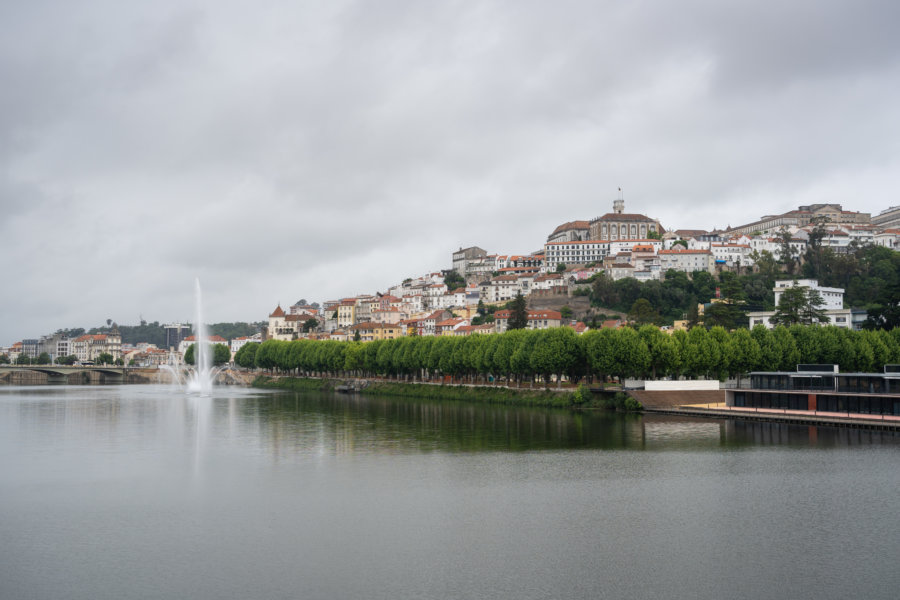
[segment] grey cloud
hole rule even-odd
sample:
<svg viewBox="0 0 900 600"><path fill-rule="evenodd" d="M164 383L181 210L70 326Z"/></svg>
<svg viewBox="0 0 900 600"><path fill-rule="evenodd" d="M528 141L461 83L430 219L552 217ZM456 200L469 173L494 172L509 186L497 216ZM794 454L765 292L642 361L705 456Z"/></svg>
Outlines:
<svg viewBox="0 0 900 600"><path fill-rule="evenodd" d="M473 243L497 252L531 252L558 223L608 212L617 187L624 187L628 209L659 217L668 228L735 224L811 201L837 201L852 209L876 212L892 203L898 177L898 44L891 28L898 18L893 2L806 2L775 7L758 3L478 2L275 2L263 6L228 0L218 3L162 2L147 6L97 1L74 4L31 2L0 5L0 210L0 227L13 266L6 270L17 293L2 296L0 345L48 331L48 312L68 321L58 326L89 325L110 315L137 314L160 319L189 317L193 277L201 277L222 318L261 319L278 299L335 297L384 287L410 275L447 266L452 249ZM86 277L80 263L95 256L114 277ZM30 250L37 238L59 268L50 268ZM65 306L53 305L59 289L69 290Z"/></svg>

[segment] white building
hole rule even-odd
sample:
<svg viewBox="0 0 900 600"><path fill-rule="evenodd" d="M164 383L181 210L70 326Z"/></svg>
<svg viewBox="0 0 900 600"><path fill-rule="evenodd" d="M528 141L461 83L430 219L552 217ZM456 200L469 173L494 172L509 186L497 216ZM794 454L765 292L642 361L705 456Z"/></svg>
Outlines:
<svg viewBox="0 0 900 600"><path fill-rule="evenodd" d="M814 290L819 293L823 301L822 309L828 321L822 325L832 325L843 328L859 330L867 315L865 310L854 310L843 307L844 290L840 288L832 288L819 286L817 280L803 280L785 280L776 282L774 289L776 307L780 302L784 291L796 286L804 288L810 291ZM748 312L749 324L751 328L760 324L771 330L775 327L771 320L776 311Z"/></svg>
<svg viewBox="0 0 900 600"><path fill-rule="evenodd" d="M663 274L670 269L691 273L695 271L706 271L713 275L714 271L714 257L711 251L707 250L672 249L673 250L659 250L660 268Z"/></svg>
<svg viewBox="0 0 900 600"><path fill-rule="evenodd" d="M233 357L242 347L248 343L262 343L262 336L260 332L253 335L234 338L230 343L230 349Z"/></svg>
<svg viewBox="0 0 900 600"><path fill-rule="evenodd" d="M555 272L558 264L571 265L580 265L598 262L602 262L604 258L610 254L610 242L601 240L553 242L545 244L545 254L543 271Z"/></svg>

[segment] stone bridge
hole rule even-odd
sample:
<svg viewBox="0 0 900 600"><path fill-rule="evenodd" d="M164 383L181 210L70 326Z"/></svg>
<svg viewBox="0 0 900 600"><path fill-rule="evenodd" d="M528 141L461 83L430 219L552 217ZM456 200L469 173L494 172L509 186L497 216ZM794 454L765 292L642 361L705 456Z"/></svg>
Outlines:
<svg viewBox="0 0 900 600"><path fill-rule="evenodd" d="M76 373L84 373L95 372L100 374L103 382L108 383L125 383L125 376L128 371L128 367L86 366L38 365L0 365L0 378L15 372L36 372L46 374L48 383L67 383L69 375Z"/></svg>

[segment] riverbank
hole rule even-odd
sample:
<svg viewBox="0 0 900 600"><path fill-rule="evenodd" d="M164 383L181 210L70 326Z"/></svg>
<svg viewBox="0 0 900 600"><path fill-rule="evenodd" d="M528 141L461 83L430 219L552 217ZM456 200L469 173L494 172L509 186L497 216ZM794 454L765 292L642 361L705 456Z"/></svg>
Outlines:
<svg viewBox="0 0 900 600"><path fill-rule="evenodd" d="M466 384L387 382L375 380L342 380L338 379L258 376L251 385L258 388L303 391L339 391L350 389L372 395L399 397L424 397L455 401L464 401L539 407L640 411L640 404L620 392L592 392L586 387L558 389L522 389L499 386L482 386Z"/></svg>

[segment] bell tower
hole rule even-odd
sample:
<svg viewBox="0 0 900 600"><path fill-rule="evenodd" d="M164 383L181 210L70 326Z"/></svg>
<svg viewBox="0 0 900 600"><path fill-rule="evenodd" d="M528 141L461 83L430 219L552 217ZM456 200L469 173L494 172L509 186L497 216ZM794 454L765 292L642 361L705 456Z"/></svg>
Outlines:
<svg viewBox="0 0 900 600"><path fill-rule="evenodd" d="M618 189L619 193L618 198L614 201L613 206L613 212L616 214L620 214L624 213L624 200L623 193L621 188Z"/></svg>

